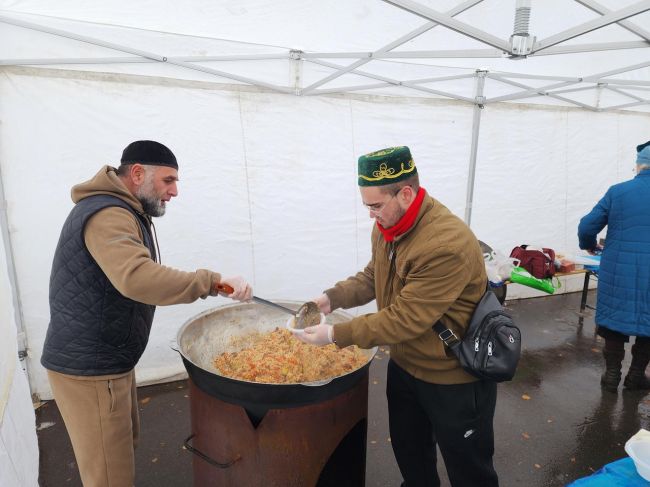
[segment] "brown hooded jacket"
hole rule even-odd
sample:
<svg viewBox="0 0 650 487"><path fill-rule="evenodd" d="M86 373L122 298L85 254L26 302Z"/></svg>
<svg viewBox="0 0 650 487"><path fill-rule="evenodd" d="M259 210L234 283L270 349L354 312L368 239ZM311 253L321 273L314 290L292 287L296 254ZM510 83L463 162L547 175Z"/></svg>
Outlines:
<svg viewBox="0 0 650 487"><path fill-rule="evenodd" d="M84 232L85 243L90 253L107 277L119 292L132 300L151 305L167 305L192 302L199 298L205 298L210 295L214 295L213 286L221 280L220 274L204 269L200 269L194 272L186 272L156 263L151 257L149 250L143 242L142 230L135 218L128 210L118 207L108 207L98 212L89 219ZM143 213L142 205L127 189L111 166L104 166L93 178L72 188L72 199L75 203L87 197L101 194L115 196L125 201L138 212Z"/></svg>

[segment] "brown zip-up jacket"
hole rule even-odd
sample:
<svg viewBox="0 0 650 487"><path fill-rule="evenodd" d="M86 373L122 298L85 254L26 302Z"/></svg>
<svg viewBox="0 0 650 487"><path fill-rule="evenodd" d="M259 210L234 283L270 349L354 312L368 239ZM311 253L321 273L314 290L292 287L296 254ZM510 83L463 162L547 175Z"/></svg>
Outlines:
<svg viewBox="0 0 650 487"><path fill-rule="evenodd" d="M213 284L220 282L221 277L218 273L203 269L192 272L181 271L155 262L144 242L141 228L136 219L128 210L118 207L109 207L98 212L89 219L84 232L85 243L90 253L107 277L119 292L132 300L151 305L167 305L193 302L199 298L205 298L210 295L214 295ZM104 166L93 178L72 188L72 199L75 203L89 196L102 194L118 197L126 202L139 213L143 213L142 205L128 190L121 181L112 167Z"/></svg>
<svg viewBox="0 0 650 487"><path fill-rule="evenodd" d="M386 242L375 225L372 234L372 258L364 270L326 290L332 309L357 307L376 299L378 311L358 317L334 327L334 338L338 346L343 347L354 344L366 349L380 344L390 346L390 358L414 377L430 383L445 384L469 383L478 379L464 372L457 361L432 329L432 325L439 320L459 337L463 337L473 311L485 291L487 279L483 257L478 241L468 226L434 198L426 195L414 224L411 229L391 243Z"/></svg>

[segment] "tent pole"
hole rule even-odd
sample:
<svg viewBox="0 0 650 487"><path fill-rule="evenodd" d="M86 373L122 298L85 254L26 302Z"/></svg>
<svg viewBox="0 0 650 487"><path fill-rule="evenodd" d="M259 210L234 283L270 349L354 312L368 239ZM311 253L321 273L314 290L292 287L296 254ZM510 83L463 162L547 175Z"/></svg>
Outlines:
<svg viewBox="0 0 650 487"><path fill-rule="evenodd" d="M481 116L481 111L484 107L485 98L483 94L484 90L485 78L488 72L484 70L476 70L476 92L473 116L472 135L467 191L465 214L465 223L471 227L471 216L472 210L476 163Z"/></svg>
<svg viewBox="0 0 650 487"><path fill-rule="evenodd" d="M18 357L21 363L23 369L27 374L27 366L26 362L27 352L27 341L24 326L24 322L16 272L14 257L9 229L7 205L5 197L1 165L0 166L0 229L4 246L10 287L12 295L17 332L18 352Z"/></svg>

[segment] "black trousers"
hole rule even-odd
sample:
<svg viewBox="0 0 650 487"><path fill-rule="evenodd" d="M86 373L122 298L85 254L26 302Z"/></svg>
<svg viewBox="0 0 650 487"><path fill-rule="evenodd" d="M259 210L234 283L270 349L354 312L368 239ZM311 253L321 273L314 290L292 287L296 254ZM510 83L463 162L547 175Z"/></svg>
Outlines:
<svg viewBox="0 0 650 487"><path fill-rule="evenodd" d="M391 360L388 365L387 390L391 444L406 487L438 487L440 482L436 466L436 443L440 449L452 487L498 487L498 478L493 466L494 441L493 422L496 403L496 383L484 381L454 385L440 385L428 383L415 378L402 369Z"/></svg>

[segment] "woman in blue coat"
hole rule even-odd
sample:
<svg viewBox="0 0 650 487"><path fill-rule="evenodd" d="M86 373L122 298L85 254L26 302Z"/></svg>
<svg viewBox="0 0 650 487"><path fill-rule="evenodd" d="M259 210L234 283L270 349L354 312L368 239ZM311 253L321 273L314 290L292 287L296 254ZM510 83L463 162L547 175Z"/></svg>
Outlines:
<svg viewBox="0 0 650 487"><path fill-rule="evenodd" d="M579 247L592 253L600 250L596 240L598 233L607 225L606 245L602 252L598 278L596 321L598 334L605 339L604 353L606 370L601 379L602 388L616 392L621 376L621 365L625 354L624 345L632 335L636 337L632 350L632 361L623 386L628 389L650 389L650 379L644 374L650 358L650 141L637 147L636 176L631 180L611 186L605 195L589 213L581 219L578 230Z"/></svg>

